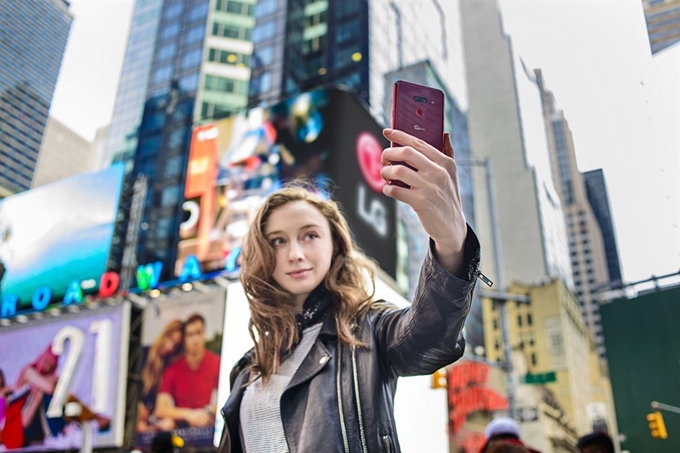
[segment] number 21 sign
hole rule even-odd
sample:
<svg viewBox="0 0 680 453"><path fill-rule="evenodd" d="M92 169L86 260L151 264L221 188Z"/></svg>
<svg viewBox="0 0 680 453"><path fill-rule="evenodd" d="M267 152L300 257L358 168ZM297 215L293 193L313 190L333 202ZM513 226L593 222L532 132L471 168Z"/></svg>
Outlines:
<svg viewBox="0 0 680 453"><path fill-rule="evenodd" d="M125 388L127 367L130 307L126 304L41 320L0 329L0 446L12 451L20 451L24 449L59 450L78 448L83 442L82 426L64 416L64 407L67 402L76 400L96 415L91 426L95 447L120 447L123 439Z"/></svg>

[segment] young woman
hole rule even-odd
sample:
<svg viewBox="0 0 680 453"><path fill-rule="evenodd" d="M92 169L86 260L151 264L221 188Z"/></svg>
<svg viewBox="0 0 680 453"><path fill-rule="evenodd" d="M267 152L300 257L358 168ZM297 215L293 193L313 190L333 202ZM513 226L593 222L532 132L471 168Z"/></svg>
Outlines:
<svg viewBox="0 0 680 453"><path fill-rule="evenodd" d="M155 421L151 416L154 412L157 393L163 371L168 365L175 362L180 355L183 342L183 321L176 319L169 322L150 347L141 375L142 385L142 397L138 405L137 432L141 433L157 429L164 429L168 427L156 426L163 421Z"/></svg>
<svg viewBox="0 0 680 453"><path fill-rule="evenodd" d="M244 242L241 279L251 308L250 332L256 346L239 361L231 373L232 392L221 412L226 421L219 452L400 452L392 408L397 376L430 374L462 357L465 344L460 332L469 309L479 261L479 243L464 219L460 198L453 147L447 134L444 153L401 131L384 130L385 137L404 146L385 149L382 156L382 176L387 180L401 180L412 188L385 185L384 194L411 205L431 239L413 304L402 311L388 304L373 301L373 292L367 290L366 273L374 278L372 264L359 256L346 221L336 204L300 187L288 187L270 196L259 211ZM391 161L405 161L413 168L385 165Z"/></svg>

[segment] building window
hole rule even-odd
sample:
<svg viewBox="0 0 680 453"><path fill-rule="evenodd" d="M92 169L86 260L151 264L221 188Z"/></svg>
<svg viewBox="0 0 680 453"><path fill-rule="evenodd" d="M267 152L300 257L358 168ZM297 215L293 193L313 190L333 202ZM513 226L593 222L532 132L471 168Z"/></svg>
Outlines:
<svg viewBox="0 0 680 453"><path fill-rule="evenodd" d="M533 322L532 315L533 314L529 313L527 315L527 324L528 326L532 326Z"/></svg>
<svg viewBox="0 0 680 453"><path fill-rule="evenodd" d="M156 85L169 81L173 73L173 69L171 65L166 65L156 69L151 82Z"/></svg>
<svg viewBox="0 0 680 453"><path fill-rule="evenodd" d="M185 54L182 58L180 65L181 69L184 70L197 66L200 64L202 56L202 48L197 48Z"/></svg>
<svg viewBox="0 0 680 453"><path fill-rule="evenodd" d="M167 207L175 205L179 202L181 193L181 188L178 184L174 186L166 187L161 194L161 207Z"/></svg>
<svg viewBox="0 0 680 453"><path fill-rule="evenodd" d="M517 319L518 327L522 327L522 316L520 313L517 317Z"/></svg>
<svg viewBox="0 0 680 453"><path fill-rule="evenodd" d="M277 8L277 0L259 0L255 6L254 12L254 16L258 19L264 16L271 14L275 12Z"/></svg>
<svg viewBox="0 0 680 453"><path fill-rule="evenodd" d="M183 10L183 3L178 2L168 7L165 12L163 17L166 21L167 20L174 18L181 14Z"/></svg>
<svg viewBox="0 0 680 453"><path fill-rule="evenodd" d="M206 18L208 10L208 2L199 4L193 7L189 14L188 19L190 23L197 20Z"/></svg>
<svg viewBox="0 0 680 453"><path fill-rule="evenodd" d="M529 344L532 346L534 346L535 342L534 332L529 332Z"/></svg>
<svg viewBox="0 0 680 453"><path fill-rule="evenodd" d="M536 355L535 353L531 353L531 362L532 366L536 366L537 364L537 360Z"/></svg>
<svg viewBox="0 0 680 453"><path fill-rule="evenodd" d="M160 38L162 40L173 38L178 34L180 29L180 25L177 23L171 23L165 27L161 33Z"/></svg>
<svg viewBox="0 0 680 453"><path fill-rule="evenodd" d="M494 340L494 346L495 350L499 350L500 348L500 342L497 336Z"/></svg>
<svg viewBox="0 0 680 453"><path fill-rule="evenodd" d="M181 90L188 91L195 91L198 86L199 76L199 72L194 72L179 78L179 86Z"/></svg>
<svg viewBox="0 0 680 453"><path fill-rule="evenodd" d="M157 53L156 58L158 62L163 62L170 58L174 57L176 53L177 47L176 43L171 42L161 47Z"/></svg>
<svg viewBox="0 0 680 453"><path fill-rule="evenodd" d="M201 24L196 26L191 29L185 34L184 41L185 46L189 46L193 44L202 40L204 35L205 28L203 24Z"/></svg>
<svg viewBox="0 0 680 453"><path fill-rule="evenodd" d="M274 37L276 28L274 20L269 20L257 25L252 34L252 40L254 44L270 39Z"/></svg>
<svg viewBox="0 0 680 453"><path fill-rule="evenodd" d="M272 63L273 58L273 54L274 50L272 46L265 46L255 49L253 56L253 67L267 66Z"/></svg>

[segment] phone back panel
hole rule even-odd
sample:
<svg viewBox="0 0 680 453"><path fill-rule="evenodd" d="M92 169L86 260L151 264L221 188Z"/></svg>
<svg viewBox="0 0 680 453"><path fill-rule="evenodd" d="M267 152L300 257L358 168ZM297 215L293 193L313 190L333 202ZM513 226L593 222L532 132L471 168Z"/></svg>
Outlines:
<svg viewBox="0 0 680 453"><path fill-rule="evenodd" d="M443 150L444 118L444 93L438 89L409 82L398 80L393 87L392 128L400 130L421 139L441 151Z"/></svg>

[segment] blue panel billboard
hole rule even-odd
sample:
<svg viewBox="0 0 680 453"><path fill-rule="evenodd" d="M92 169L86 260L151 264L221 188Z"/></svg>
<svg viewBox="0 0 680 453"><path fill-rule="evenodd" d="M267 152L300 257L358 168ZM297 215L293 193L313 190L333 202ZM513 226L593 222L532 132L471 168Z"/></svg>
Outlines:
<svg viewBox="0 0 680 453"><path fill-rule="evenodd" d="M3 300L3 316L39 305L43 302L62 298L75 280L84 292L98 290L100 278L105 271L110 248L123 177L123 165L119 164L100 172L80 175L47 185L0 200L0 294Z"/></svg>

